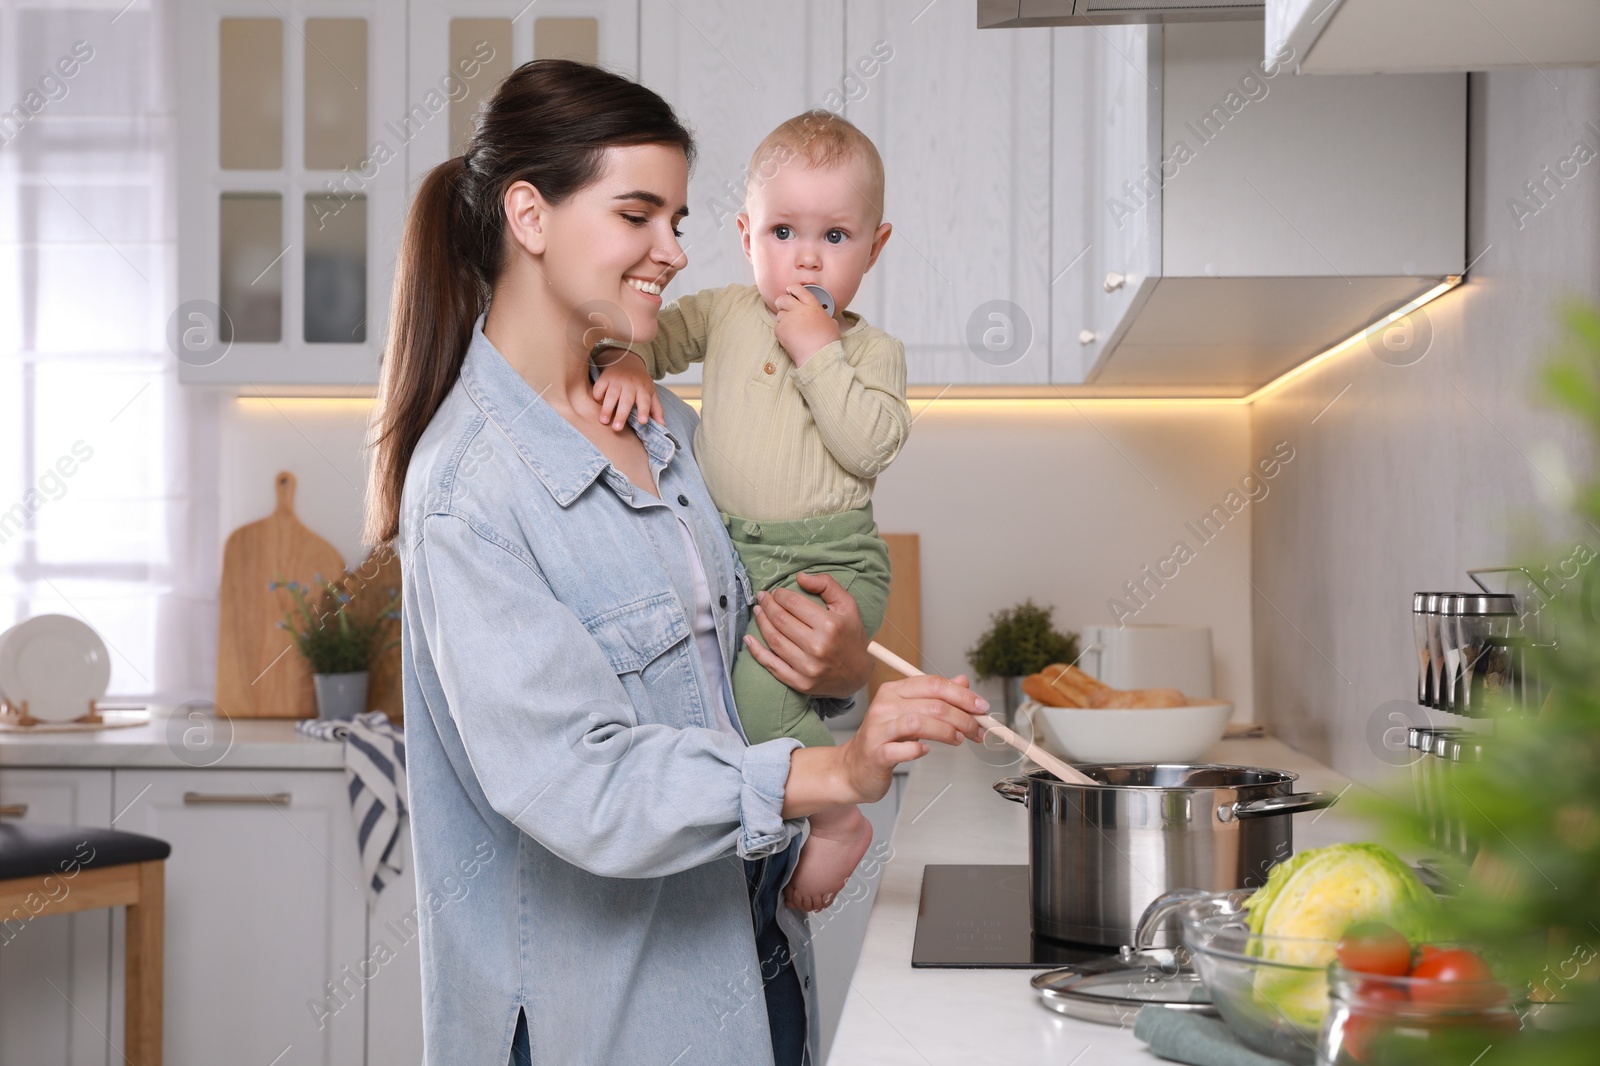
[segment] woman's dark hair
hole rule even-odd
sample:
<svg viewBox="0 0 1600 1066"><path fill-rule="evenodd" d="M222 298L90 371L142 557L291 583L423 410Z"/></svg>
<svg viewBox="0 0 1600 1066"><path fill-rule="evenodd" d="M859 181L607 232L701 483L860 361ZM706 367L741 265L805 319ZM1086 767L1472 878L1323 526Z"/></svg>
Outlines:
<svg viewBox="0 0 1600 1066"><path fill-rule="evenodd" d="M605 148L659 143L681 148L693 166L694 140L665 100L640 84L595 66L567 60L545 59L525 63L509 74L478 112L467 152L434 167L424 178L408 212L397 261L387 340L369 436L372 455L363 538L373 547L390 544L398 533L400 501L408 465L419 438L458 379L475 320L486 305L506 255L504 193L513 182L528 181L551 205L559 205L600 176Z"/></svg>

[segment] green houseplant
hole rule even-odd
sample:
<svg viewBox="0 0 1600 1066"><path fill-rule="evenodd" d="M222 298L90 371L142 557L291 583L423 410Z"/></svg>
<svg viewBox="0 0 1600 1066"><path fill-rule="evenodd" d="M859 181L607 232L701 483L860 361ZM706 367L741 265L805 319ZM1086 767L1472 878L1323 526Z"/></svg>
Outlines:
<svg viewBox="0 0 1600 1066"><path fill-rule="evenodd" d="M1036 672L1053 663L1075 663L1079 656L1077 633L1061 633L1051 624L1054 608L1037 606L1030 598L1021 603L990 615L990 626L966 654L978 679L997 677L1005 680L1005 718L1009 723L1022 699L1021 686L1022 677Z"/></svg>
<svg viewBox="0 0 1600 1066"><path fill-rule="evenodd" d="M396 638L381 640L387 622L398 616L398 592L392 593L385 608L361 618L351 606L353 596L341 584L326 580L319 573L315 579L316 588L294 581L276 580L268 584L270 589L286 589L296 605L278 625L287 631L311 667L320 718L351 718L365 707L368 675L372 665L381 653L398 642Z"/></svg>

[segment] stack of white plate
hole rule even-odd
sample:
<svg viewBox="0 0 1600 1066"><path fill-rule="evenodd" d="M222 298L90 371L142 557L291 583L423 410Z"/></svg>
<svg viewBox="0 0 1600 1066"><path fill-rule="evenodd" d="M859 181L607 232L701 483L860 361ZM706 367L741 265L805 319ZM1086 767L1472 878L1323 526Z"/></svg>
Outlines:
<svg viewBox="0 0 1600 1066"><path fill-rule="evenodd" d="M25 702L30 717L47 722L67 722L90 713L90 702L104 698L111 678L108 650L94 629L78 619L60 614L37 615L0 634L0 692L18 711Z"/></svg>

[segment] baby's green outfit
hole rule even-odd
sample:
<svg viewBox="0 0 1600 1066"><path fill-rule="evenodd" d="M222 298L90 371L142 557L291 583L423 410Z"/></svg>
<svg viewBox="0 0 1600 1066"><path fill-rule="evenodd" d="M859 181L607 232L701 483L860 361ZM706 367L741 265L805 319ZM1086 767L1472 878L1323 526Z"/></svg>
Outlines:
<svg viewBox="0 0 1600 1066"><path fill-rule="evenodd" d="M683 296L660 311L657 337L650 344L631 344L655 380L703 361L702 418L693 443L694 455L753 584L760 589L799 588L795 577L802 572L831 574L854 598L869 637L881 626L891 581L887 549L872 519L871 496L876 477L899 452L910 426L903 344L849 311L842 313L841 335L797 368L776 338L774 317L753 285L734 285ZM751 744L789 735L812 747L833 743L810 699L786 687L748 654L737 656L730 678L737 712ZM746 632L762 639L753 617Z"/></svg>

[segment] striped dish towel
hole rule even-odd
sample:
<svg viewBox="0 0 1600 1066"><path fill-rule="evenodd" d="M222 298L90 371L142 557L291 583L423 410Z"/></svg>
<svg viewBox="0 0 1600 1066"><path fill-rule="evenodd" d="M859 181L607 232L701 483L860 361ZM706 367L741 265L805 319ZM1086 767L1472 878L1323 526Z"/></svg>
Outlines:
<svg viewBox="0 0 1600 1066"><path fill-rule="evenodd" d="M347 783L370 907L384 888L403 872L399 865L398 844L407 814L404 733L388 722L386 712L374 711L356 715L353 720L308 719L296 722L296 732L319 739L343 741Z"/></svg>

